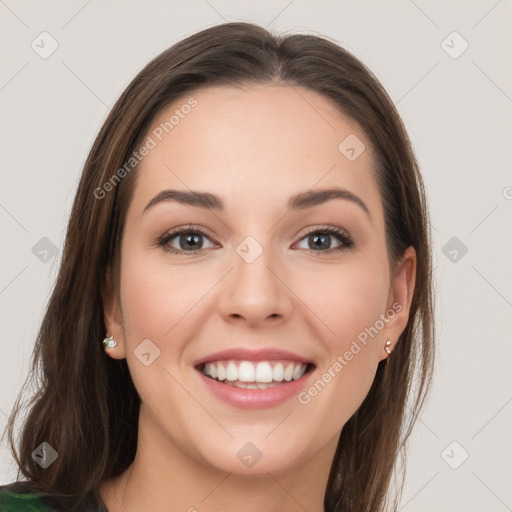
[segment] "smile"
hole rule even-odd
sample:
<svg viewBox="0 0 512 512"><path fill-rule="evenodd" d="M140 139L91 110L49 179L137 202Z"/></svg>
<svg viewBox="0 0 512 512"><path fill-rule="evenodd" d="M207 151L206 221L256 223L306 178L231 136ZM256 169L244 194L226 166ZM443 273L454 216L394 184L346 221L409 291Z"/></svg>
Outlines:
<svg viewBox="0 0 512 512"><path fill-rule="evenodd" d="M300 362L283 360L279 361L259 361L259 362L228 360L230 361L215 361L206 363L199 368L205 376L223 383L246 389L265 389L301 378L307 372L309 364Z"/></svg>

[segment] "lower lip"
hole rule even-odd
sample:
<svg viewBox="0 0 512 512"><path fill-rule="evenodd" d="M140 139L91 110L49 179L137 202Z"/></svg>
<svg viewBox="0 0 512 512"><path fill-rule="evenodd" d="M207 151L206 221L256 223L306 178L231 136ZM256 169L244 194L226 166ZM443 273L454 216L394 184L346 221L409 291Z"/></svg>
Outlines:
<svg viewBox="0 0 512 512"><path fill-rule="evenodd" d="M245 409L259 409L275 407L283 403L299 393L306 383L313 371L306 372L301 378L271 387L264 389L246 389L223 383L205 376L200 370L196 370L199 374L205 384L214 395L224 402L232 406Z"/></svg>

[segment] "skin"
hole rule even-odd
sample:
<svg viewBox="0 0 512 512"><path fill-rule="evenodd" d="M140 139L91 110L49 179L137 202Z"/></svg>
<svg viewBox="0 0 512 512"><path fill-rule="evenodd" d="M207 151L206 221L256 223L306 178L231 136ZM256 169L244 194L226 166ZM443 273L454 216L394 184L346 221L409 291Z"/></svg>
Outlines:
<svg viewBox="0 0 512 512"><path fill-rule="evenodd" d="M307 89L268 84L239 88L221 87L203 89L193 94L199 104L142 160L133 199L128 210L122 247L120 300L111 295L105 298L105 324L118 343L109 356L126 359L141 400L137 453L133 464L120 477L103 482L99 490L109 510L172 510L225 511L322 511L327 479L341 430L368 394L379 361L389 356L384 349L387 338L394 345L407 323L415 282L416 258L413 248L407 249L395 275L390 276L381 198L371 170L371 147L366 135L325 97ZM221 402L205 387L191 362L229 347L275 347L299 354L316 363L312 384L348 350L359 333L379 319L396 302L403 307L307 405L293 398L275 407L256 410L239 409ZM142 213L149 201L163 189L206 191L221 197L227 206L224 212L215 212L171 201L159 204ZM343 199L333 199L303 211L287 211L286 202L294 193L333 186L346 188L364 201L372 218L356 203ZM173 255L155 244L158 238L170 230L190 223L201 226L209 235L199 240L200 254ZM340 251L316 250L306 234L325 225L342 227L354 239L354 246ZM349 161L337 147L350 134L355 134L367 148L355 161ZM133 353L143 339L150 339L162 353L150 366L144 366ZM264 249L261 255L250 265L236 253L236 247L249 235ZM262 453L262 458L250 469L240 462L236 453L249 441ZM161 111L152 128L167 120L189 96ZM168 244L185 251L178 235ZM343 244L333 235L329 236L332 249Z"/></svg>

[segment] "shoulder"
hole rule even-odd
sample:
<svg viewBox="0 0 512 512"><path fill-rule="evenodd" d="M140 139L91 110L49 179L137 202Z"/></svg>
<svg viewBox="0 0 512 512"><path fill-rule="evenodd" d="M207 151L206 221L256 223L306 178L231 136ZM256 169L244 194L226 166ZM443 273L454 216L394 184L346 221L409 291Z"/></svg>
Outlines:
<svg viewBox="0 0 512 512"><path fill-rule="evenodd" d="M5 485L0 485L0 512L15 512L19 511L30 512L59 512L75 510L77 512L107 512L100 498L92 492L88 494L81 500L74 499L65 499L50 495L40 493L31 482L25 481L20 481Z"/></svg>
<svg viewBox="0 0 512 512"><path fill-rule="evenodd" d="M31 485L27 482L15 482L10 484L0 486L0 512L12 512L24 510L32 512L45 512L51 510L33 490Z"/></svg>

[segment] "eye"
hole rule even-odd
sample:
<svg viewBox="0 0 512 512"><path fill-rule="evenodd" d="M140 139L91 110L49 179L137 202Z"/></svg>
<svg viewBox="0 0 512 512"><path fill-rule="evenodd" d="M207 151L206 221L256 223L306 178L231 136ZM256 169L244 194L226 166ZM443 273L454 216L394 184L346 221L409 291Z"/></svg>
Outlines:
<svg viewBox="0 0 512 512"><path fill-rule="evenodd" d="M199 228L192 226L187 226L187 227L174 230L161 236L157 241L157 245L163 248L168 252L174 254L198 254L205 247L201 247L204 239L211 240L207 234ZM172 241L179 246L177 247L170 245Z"/></svg>
<svg viewBox="0 0 512 512"><path fill-rule="evenodd" d="M204 250L203 244L205 239L211 242L209 248L215 247L215 243L210 238L201 228L193 226L185 226L187 227L178 228L161 236L157 241L157 245L166 251L173 254L197 254ZM343 230L333 226L323 226L307 232L301 239L300 244L304 240L306 244L310 244L314 248L306 247L299 247L309 251L321 254L336 252L352 247L354 243L350 235ZM331 238L336 238L339 245L332 247Z"/></svg>
<svg viewBox="0 0 512 512"><path fill-rule="evenodd" d="M333 226L324 226L320 228L316 228L305 235L301 240L305 240L305 244L309 244L314 248L305 247L305 249L311 251L319 253L331 253L353 247L354 243L350 235L341 229ZM334 236L340 243L338 246L331 248L331 240Z"/></svg>

